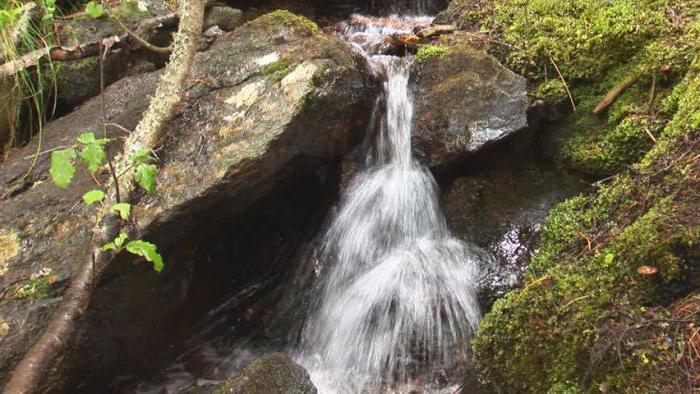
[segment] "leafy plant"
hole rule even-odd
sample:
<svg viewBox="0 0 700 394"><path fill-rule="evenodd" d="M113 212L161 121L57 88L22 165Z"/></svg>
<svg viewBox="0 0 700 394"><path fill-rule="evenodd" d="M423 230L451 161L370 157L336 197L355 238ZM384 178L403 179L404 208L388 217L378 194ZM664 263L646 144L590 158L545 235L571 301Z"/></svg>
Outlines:
<svg viewBox="0 0 700 394"><path fill-rule="evenodd" d="M102 4L98 4L93 1L89 1L91 2L88 2L85 9L85 13L90 17L94 19L98 19L105 15L105 10Z"/></svg>
<svg viewBox="0 0 700 394"><path fill-rule="evenodd" d="M77 139L76 144L67 148L52 152L51 159L50 174L53 182L59 187L65 189L69 187L76 173L76 166L82 163L90 174L95 174L107 161L111 170L112 165L108 160L106 146L111 140L107 138L96 138L93 132L87 132L80 135ZM127 175L131 171L135 182L148 193L154 193L158 167L154 164L157 160L148 148L140 148L130 157L128 169L121 176ZM125 250L130 253L144 258L153 264L153 269L158 272L162 271L164 264L162 256L158 252L156 245L142 240L132 240L127 243L128 235L122 232L118 237L102 246L103 251L112 250L117 254ZM100 220L105 210L117 214L122 221L126 222L130 221L132 205L128 203L119 201L106 207L106 201L107 195L100 183L100 189L96 189L86 192L82 197L84 203L89 206L100 203L101 207L96 217L96 223ZM119 177L113 170L110 171L114 182L118 187Z"/></svg>

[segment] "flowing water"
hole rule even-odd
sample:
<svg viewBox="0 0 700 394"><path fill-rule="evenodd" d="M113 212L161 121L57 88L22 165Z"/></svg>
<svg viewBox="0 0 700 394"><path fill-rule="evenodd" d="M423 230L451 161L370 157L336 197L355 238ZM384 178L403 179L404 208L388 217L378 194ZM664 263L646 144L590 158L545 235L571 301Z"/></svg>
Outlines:
<svg viewBox="0 0 700 394"><path fill-rule="evenodd" d="M316 254L316 268L320 283L314 298L320 301L304 327L298 360L309 370L312 379L322 393L344 393L389 391L403 392L416 390L439 391L432 377L436 370L450 370L464 355L465 345L478 323L480 315L475 293L476 269L476 254L465 244L451 235L438 205L436 183L430 172L412 158L411 145L413 105L408 84L413 58L383 55L385 37L391 33L408 34L417 26L431 23L428 17L398 17L372 18L355 15L345 27L344 35L366 58L373 74L383 80L383 96L378 100L370 132L375 138L373 149L369 150L366 166L350 183L343 194L341 202Z"/></svg>

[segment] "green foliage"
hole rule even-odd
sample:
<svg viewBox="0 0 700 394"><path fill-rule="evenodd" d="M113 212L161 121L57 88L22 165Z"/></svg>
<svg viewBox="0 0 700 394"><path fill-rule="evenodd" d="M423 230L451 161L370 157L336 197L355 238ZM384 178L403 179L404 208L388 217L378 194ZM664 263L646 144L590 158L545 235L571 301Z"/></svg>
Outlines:
<svg viewBox="0 0 700 394"><path fill-rule="evenodd" d="M83 196L83 201L88 205L92 205L98 202L102 202L106 196L104 192L102 190L96 189L98 190L92 190L88 192L86 192Z"/></svg>
<svg viewBox="0 0 700 394"><path fill-rule="evenodd" d="M144 257L148 261L153 263L153 269L157 272L161 272L164 266L163 260L161 255L157 251L157 247L153 244L145 241L139 240L134 241L130 241L126 246L126 248L130 253Z"/></svg>
<svg viewBox="0 0 700 394"><path fill-rule="evenodd" d="M54 183L59 187L64 189L68 187L74 176L75 172L75 168L72 161L76 158L76 152L74 148L69 148L62 150L56 151L51 154L50 174Z"/></svg>
<svg viewBox="0 0 700 394"><path fill-rule="evenodd" d="M95 173L102 164L106 158L106 154L101 146L94 144L91 144L84 146L80 153L80 157L86 165L90 173Z"/></svg>
<svg viewBox="0 0 700 394"><path fill-rule="evenodd" d="M439 58L448 54L450 51L449 47L434 45L422 45L418 50L415 56L415 61L420 64L434 58Z"/></svg>
<svg viewBox="0 0 700 394"><path fill-rule="evenodd" d="M142 147L135 151L135 152L131 157L131 164L135 167L134 178L138 185L150 194L152 194L155 190L156 185L157 167L153 162L158 161L153 155L150 149Z"/></svg>
<svg viewBox="0 0 700 394"><path fill-rule="evenodd" d="M138 165L135 174L135 179L138 185L151 194L155 191L156 181L156 177L158 169L156 165L152 164L142 164L144 163Z"/></svg>
<svg viewBox="0 0 700 394"><path fill-rule="evenodd" d="M128 236L126 233L120 233L120 235L111 242L107 243L100 248L105 251L112 250L117 251L121 251L123 247L125 241L127 240Z"/></svg>
<svg viewBox="0 0 700 394"><path fill-rule="evenodd" d="M116 203L110 207L110 212L114 212L119 214L122 220L129 220L130 215L131 211L131 205L127 203Z"/></svg>
<svg viewBox="0 0 700 394"><path fill-rule="evenodd" d="M90 17L94 19L98 19L102 17L106 14L104 8L102 4L96 4L95 1L91 1L86 4L85 11L85 13Z"/></svg>

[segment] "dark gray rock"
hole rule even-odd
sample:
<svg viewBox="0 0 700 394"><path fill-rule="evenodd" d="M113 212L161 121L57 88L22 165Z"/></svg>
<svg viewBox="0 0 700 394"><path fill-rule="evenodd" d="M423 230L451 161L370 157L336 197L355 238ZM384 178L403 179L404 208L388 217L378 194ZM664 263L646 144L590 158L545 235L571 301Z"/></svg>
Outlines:
<svg viewBox="0 0 700 394"><path fill-rule="evenodd" d="M526 127L529 99L527 95L525 79L513 73L500 64L495 58L464 44L457 43L449 46L446 54L428 58L416 66L413 83L415 106L415 124L413 142L417 155L423 162L432 167L442 166L504 138Z"/></svg>
<svg viewBox="0 0 700 394"><path fill-rule="evenodd" d="M217 26L224 31L231 31L242 24L244 22L243 13L241 10L225 6L214 6L207 12L204 25L206 29L213 26Z"/></svg>
<svg viewBox="0 0 700 394"><path fill-rule="evenodd" d="M197 55L187 91L173 118L165 125L165 137L158 152L160 158L157 190L152 196L140 195L131 212L143 231L144 239L157 242L161 251L188 244L184 240L214 217L219 219L241 215L293 174L313 174L321 168L334 165L362 139L372 103L373 88L366 83L347 44L322 32L313 22L286 12L274 12L219 37L210 50ZM38 140L12 153L10 160L0 164L0 288L4 289L0 297L0 384L42 330L53 307L41 308L41 315L24 317L37 301L60 297L77 265L81 262L89 241L94 211L80 203L82 194L96 186L90 175L80 170L68 190L59 190L48 180L49 154L41 155L35 166L26 158L37 150ZM107 283L95 290L97 295L85 322L87 328L93 323L107 331L84 329L74 347L79 354L67 356L59 368L68 368L75 359L82 366L73 368L86 373L92 367L104 373L115 359L126 360L130 351L142 351L144 337L164 337L156 328L179 309L186 298L193 250L181 250L182 258L166 253L166 268L162 274L155 274L146 266L125 257L110 267L119 272L105 275ZM113 84L107 91L107 120L134 129L157 83L159 72L130 77ZM47 125L40 150L49 150L72 144L80 133L100 130L101 100L97 97L70 114ZM110 127L111 137L123 137L123 132ZM104 181L109 173L104 169L96 176Z"/></svg>

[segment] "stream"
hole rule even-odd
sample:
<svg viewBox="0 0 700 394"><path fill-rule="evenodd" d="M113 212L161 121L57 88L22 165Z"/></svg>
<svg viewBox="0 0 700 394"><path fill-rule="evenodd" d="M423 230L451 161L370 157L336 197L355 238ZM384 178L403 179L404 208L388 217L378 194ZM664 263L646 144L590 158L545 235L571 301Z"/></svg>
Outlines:
<svg viewBox="0 0 700 394"><path fill-rule="evenodd" d="M383 81L383 100L378 100L377 106L386 106L386 111L374 111L384 118L372 122L376 129L369 131L376 141L368 154L365 169L355 176L343 193L338 211L323 239L315 260L319 284L316 298L321 301L304 327L299 360L310 372L313 381L322 393L378 391L383 385L396 392L410 392L416 389L408 383L415 381L433 382L431 371L449 369L461 354L463 347L478 324L480 314L475 291L477 257L470 246L451 236L439 207L436 183L428 169L413 159L411 151L411 135L413 119L413 105L408 83L413 58L383 55L380 51L385 37L393 33L410 34L416 26L430 24L430 17L390 17L378 19L355 17L369 22L365 24L354 23L347 27L344 35L367 60L372 73Z"/></svg>
<svg viewBox="0 0 700 394"><path fill-rule="evenodd" d="M409 7L390 7L378 16L354 14L332 28L365 61L371 77L381 86L366 132L365 144L357 150L354 167L334 183L341 185L337 196L311 177L280 186L273 194L286 197L260 202L249 214L227 227L247 229L241 240L226 240L226 234L218 234L202 248L207 253L196 262L190 298L177 322L173 322L169 350L149 355L154 370L90 377L78 391L85 392L109 385L111 392L178 393L210 388L239 373L248 364L269 353L284 352L305 368L320 393L453 393L463 387L469 362L469 340L477 329L482 311L517 283L532 251L532 242L551 205L583 189L579 179L551 167L529 146L535 146L531 135L512 144L505 140L436 179L429 169L414 158L411 145L414 106L410 81L415 56L385 44L388 35L413 33L416 28L429 25L433 18L425 15L431 9L429 1L413 1ZM525 146L514 151L511 146Z"/></svg>

